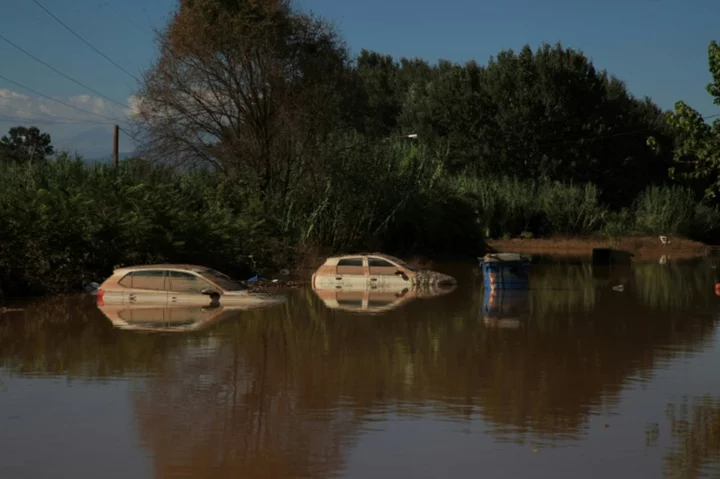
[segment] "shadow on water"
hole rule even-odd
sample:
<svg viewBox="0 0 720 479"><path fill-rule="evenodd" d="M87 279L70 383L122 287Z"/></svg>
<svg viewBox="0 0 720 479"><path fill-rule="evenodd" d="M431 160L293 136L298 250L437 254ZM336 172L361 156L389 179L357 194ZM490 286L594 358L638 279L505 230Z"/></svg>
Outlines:
<svg viewBox="0 0 720 479"><path fill-rule="evenodd" d="M629 268L600 272L587 263L533 264L532 290L508 300L512 307L488 309L479 281L466 269L458 289L436 298L407 301L380 314L366 315L330 308L310 288L288 292L288 302L271 309L239 312L200 331L180 334L155 334L116 330L89 298L63 297L29 305L0 317L0 366L5 374L37 377L62 376L100 383L112 378L141 377L131 396L140 437L153 458L157 478L168 477L179 471L197 479L241 474L247 477L331 477L348 467L346 457L367 430L388 417L438 417L463 423L480 420L495 441L518 444L543 442L561 445L584 439L590 416L619 404L622 391L633 382L646 381L675 358L705 348L714 333L717 305L710 268L696 263L636 264ZM669 477L692 477L675 473L718 460L717 402L705 401L689 410L693 421L682 423L672 416L680 448L666 456ZM514 326L500 328L496 320L515 318Z"/></svg>

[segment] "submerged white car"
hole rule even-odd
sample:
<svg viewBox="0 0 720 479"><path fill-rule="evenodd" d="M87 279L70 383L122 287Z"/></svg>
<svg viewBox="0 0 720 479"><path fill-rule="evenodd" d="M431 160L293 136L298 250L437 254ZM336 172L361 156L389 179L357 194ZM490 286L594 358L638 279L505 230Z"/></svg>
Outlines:
<svg viewBox="0 0 720 479"><path fill-rule="evenodd" d="M281 303L286 299L282 296L257 293L251 293L242 285L234 281L226 275L210 268L195 265L159 264L126 267L115 269L112 275L99 286L97 293L97 301L99 306L106 304L183 306L198 305L206 305L243 308L265 306Z"/></svg>
<svg viewBox="0 0 720 479"><path fill-rule="evenodd" d="M347 255L327 258L312 276L312 285L314 290L335 289L352 290L363 290L367 288L400 288L415 286L432 285L442 286L456 284L455 278L433 271L417 270L398 258L380 253L367 254Z"/></svg>

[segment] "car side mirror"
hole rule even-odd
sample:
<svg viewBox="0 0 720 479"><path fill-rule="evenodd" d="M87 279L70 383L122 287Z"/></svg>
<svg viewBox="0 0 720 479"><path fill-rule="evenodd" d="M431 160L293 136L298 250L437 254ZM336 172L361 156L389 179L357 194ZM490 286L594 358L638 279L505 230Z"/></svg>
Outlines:
<svg viewBox="0 0 720 479"><path fill-rule="evenodd" d="M203 289L201 292L201 294L203 294L211 296L217 296L221 295L216 291L212 289L206 288L208 289Z"/></svg>
<svg viewBox="0 0 720 479"><path fill-rule="evenodd" d="M402 279L407 281L408 279L408 277L405 272L401 271L402 270L398 270L394 273L396 276L400 276Z"/></svg>

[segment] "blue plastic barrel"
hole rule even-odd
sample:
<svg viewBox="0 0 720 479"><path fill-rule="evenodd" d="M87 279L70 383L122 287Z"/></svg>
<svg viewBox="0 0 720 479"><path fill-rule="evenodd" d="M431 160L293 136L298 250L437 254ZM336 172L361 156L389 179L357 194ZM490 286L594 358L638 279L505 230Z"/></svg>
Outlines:
<svg viewBox="0 0 720 479"><path fill-rule="evenodd" d="M489 254L480 259L480 267L483 275L483 279L486 290L511 289L529 289L530 260L520 255L506 253L504 254Z"/></svg>

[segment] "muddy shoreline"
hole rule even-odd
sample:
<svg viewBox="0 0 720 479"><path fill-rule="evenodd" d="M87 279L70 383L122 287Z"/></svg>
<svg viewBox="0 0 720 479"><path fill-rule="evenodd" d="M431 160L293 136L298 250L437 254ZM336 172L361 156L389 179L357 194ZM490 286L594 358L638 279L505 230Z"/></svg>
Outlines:
<svg viewBox="0 0 720 479"><path fill-rule="evenodd" d="M611 239L594 237L582 238L575 237L569 238L556 237L552 238L487 240L488 252L512 252L526 254L581 255L591 255L594 248L611 248L632 253L635 259L646 260L653 260L665 257L672 259L689 259L709 256L714 251L715 247L683 238L667 237L667 241L664 245L660 237L644 236L640 237L624 237Z"/></svg>

